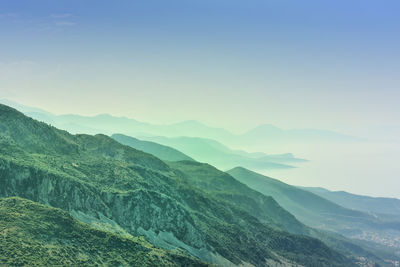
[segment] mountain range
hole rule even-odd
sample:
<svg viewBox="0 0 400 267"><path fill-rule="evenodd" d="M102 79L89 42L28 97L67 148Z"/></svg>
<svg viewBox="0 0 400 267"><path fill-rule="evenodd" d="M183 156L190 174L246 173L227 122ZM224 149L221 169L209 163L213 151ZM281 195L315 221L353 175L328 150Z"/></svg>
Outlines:
<svg viewBox="0 0 400 267"><path fill-rule="evenodd" d="M101 133L109 135L115 134L113 138L118 138L119 142L128 140L128 136L132 138L128 143L136 149L151 153L161 152L156 155L164 160L167 155L170 160L191 158L203 162L209 163L223 170L227 170L240 165L254 170L283 169L293 168L295 164L306 162L306 160L297 158L293 155L289 153L283 154L268 154L261 152L249 153L242 150L234 150L215 140L209 138L206 136L216 137L219 139L231 140L238 138L226 130L209 127L195 121L188 121L180 123L168 125L158 125L140 122L135 120L122 117L115 117L106 114L90 117L75 115L55 115L37 108L27 107L11 101L5 100L0 100L0 102L6 103L19 109L29 116L73 133L97 134ZM178 151L172 152L174 148L186 154L189 158L184 158ZM162 144L169 147L162 147L153 143ZM154 143L144 142L138 143L141 141L151 141ZM126 138L121 136L126 134ZM170 155L174 155L171 159Z"/></svg>
<svg viewBox="0 0 400 267"><path fill-rule="evenodd" d="M31 118L6 105L0 105L0 212L4 214L3 218L23 218L19 220L0 220L1 236L6 242L0 248L12 256L0 258L0 264L17 264L20 260L29 265L58 262L65 266L69 263L89 263L112 266L112 258L121 265L135 265L134 257L149 264L159 259L163 266L213 264L224 266L368 266L375 264L390 266L398 260L395 250L387 250L385 244L377 245L376 241L353 237L356 230L382 235L377 229L396 232L399 223L378 218L366 212L349 209L308 191L289 185L242 168L237 168L224 172L209 164L196 161L178 150L159 144L122 135L115 135L111 138L105 135L72 134ZM254 159L269 155L228 150L228 152ZM138 248L128 250L111 243L110 239ZM81 242L80 235L87 241L83 247L76 246ZM60 232L61 227L74 230ZM280 157L294 158L290 155L276 155ZM22 257L29 250L36 252ZM68 253L75 255L67 261ZM123 258L114 255L119 254L127 255ZM21 244L21 238L28 241ZM18 231L20 238L14 237ZM69 231L77 234L68 235Z"/></svg>
<svg viewBox="0 0 400 267"><path fill-rule="evenodd" d="M211 164L223 170L227 170L239 165L256 170L281 169L295 168L291 164L298 164L306 162L308 161L306 160L294 157L291 153L274 155L275 154L266 154L261 152L255 153L250 153L240 150L233 150L214 140L210 139L195 137L173 137L151 136L140 136L141 139L151 141L171 147L183 152L198 161L199 161Z"/></svg>
<svg viewBox="0 0 400 267"><path fill-rule="evenodd" d="M288 144L304 143L337 142L359 142L363 140L357 137L328 130L314 129L291 129L287 130L268 124L260 125L243 133L233 133L225 129L208 126L200 122L193 120L170 124L152 124L125 117L117 117L107 114L101 114L96 116L66 115L55 115L41 109L30 107L5 99L1 99L0 103L16 108L31 117L69 131L72 133L77 133L96 134L101 133L109 135L116 133L120 133L135 137L148 135L153 136L176 137L186 136L187 137L197 137L215 140L227 145L234 147L262 147L281 148Z"/></svg>
<svg viewBox="0 0 400 267"><path fill-rule="evenodd" d="M331 191L323 188L317 187L303 187L303 189L309 191L313 193L347 208L362 211L381 218L383 219L400 221L400 200L395 198L375 197L365 196L353 194L343 191Z"/></svg>
<svg viewBox="0 0 400 267"><path fill-rule="evenodd" d="M193 159L185 154L171 147L162 145L154 142L140 140L136 138L120 134L113 134L111 137L122 144L127 145L133 148L153 155L163 160L174 161L190 160L193 161Z"/></svg>
<svg viewBox="0 0 400 267"><path fill-rule="evenodd" d="M394 216L390 219L387 217L377 217L364 207L364 209L354 209L349 206L361 206L362 202L357 196L346 193L341 193L349 196L354 200L346 202L346 198L341 199L339 196L334 197L324 198L325 194L315 193L315 191L322 192L331 192L323 189L305 189L289 185L277 180L251 171L241 167L237 167L228 171L235 179L264 194L273 197L281 206L294 215L302 222L317 229L322 229L339 233L352 239L367 241L369 246L374 249L381 248L392 251L392 253L398 253L400 249L400 220L394 219L400 215L400 211L387 207ZM385 206L385 203L379 202L375 206ZM398 204L398 200L391 199L392 203ZM374 198L363 197L369 200Z"/></svg>
<svg viewBox="0 0 400 267"><path fill-rule="evenodd" d="M148 241L161 249L171 251L181 249L203 261L225 266L248 264L256 266L267 266L272 264L316 266L353 266L357 260L356 256L337 251L316 238L294 233L308 229L270 197L261 194L241 184L239 188L245 188L247 193L223 191L219 188L200 186L193 183L193 179L203 179L185 165L174 167L151 155L121 144L105 135L74 135L30 118L15 110L0 104L0 196L6 198L15 196L64 210L78 220L102 231L106 231L124 237L142 236ZM208 165L185 160L184 163L206 169L200 173L208 171ZM210 169L221 175L225 175L236 185L235 179L229 175L214 169ZM19 240L10 240L10 245L18 250ZM48 216L37 224L50 224ZM46 244L38 244L38 249L46 249ZM50 236L51 240L56 240L59 236ZM245 198L248 192L255 196ZM246 201L241 204L240 199ZM245 208L252 207L252 211Z"/></svg>

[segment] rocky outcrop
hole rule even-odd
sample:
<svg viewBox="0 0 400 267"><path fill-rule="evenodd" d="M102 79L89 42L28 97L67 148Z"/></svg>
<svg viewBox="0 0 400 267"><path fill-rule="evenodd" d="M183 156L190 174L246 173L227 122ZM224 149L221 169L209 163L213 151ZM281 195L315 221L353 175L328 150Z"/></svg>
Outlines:
<svg viewBox="0 0 400 267"><path fill-rule="evenodd" d="M122 234L135 235L143 235L154 244L168 249L181 248L202 259L210 262L217 258L221 261L228 261L221 256L217 257L208 250L203 234L195 226L194 220L189 212L180 204L166 195L157 192L140 189L122 193L100 191L94 186L77 181L72 177L68 177L26 166L22 166L10 161L0 159L0 197L18 196L65 210L80 220L102 229L109 230Z"/></svg>

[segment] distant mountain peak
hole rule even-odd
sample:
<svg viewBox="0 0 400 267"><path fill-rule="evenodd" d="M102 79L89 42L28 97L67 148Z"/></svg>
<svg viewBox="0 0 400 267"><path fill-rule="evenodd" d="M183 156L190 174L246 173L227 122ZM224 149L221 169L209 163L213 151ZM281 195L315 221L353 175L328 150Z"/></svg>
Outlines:
<svg viewBox="0 0 400 267"><path fill-rule="evenodd" d="M252 134L256 133L260 134L271 133L279 133L284 131L282 129L271 124L262 124L248 131L246 134Z"/></svg>
<svg viewBox="0 0 400 267"><path fill-rule="evenodd" d="M176 124L181 124L194 125L198 125L205 126L205 124L196 120L186 120L184 121L179 122Z"/></svg>

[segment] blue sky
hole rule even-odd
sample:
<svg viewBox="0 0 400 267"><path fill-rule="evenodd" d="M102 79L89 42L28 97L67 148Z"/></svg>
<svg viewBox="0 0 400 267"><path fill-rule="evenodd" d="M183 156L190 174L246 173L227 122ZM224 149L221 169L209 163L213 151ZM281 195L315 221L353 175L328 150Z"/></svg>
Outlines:
<svg viewBox="0 0 400 267"><path fill-rule="evenodd" d="M217 125L224 123L226 127L244 128L267 122L284 127L299 126L316 126L343 130L357 122L362 126L395 124L399 108L396 101L399 96L400 48L400 5L398 1L229 1L118 1L118 4L107 1L61 1L2 1L0 9L0 62L3 71L2 96L49 109L57 113L69 112L68 101L60 103L60 98L76 103L75 110L86 114L105 112L136 117L145 120L167 120L198 119ZM134 110L129 98L137 100ZM207 103L210 112L203 112ZM240 120L231 121L232 114ZM88 103L89 97L97 103ZM189 106L191 111L181 112Z"/></svg>
<svg viewBox="0 0 400 267"><path fill-rule="evenodd" d="M2 0L0 6L0 98L8 98L26 105L39 107L55 113L70 113L89 114L108 113L127 116L144 121L163 123L194 119L240 132L263 123L269 123L285 128L322 128L357 135L392 136L391 131L381 129L400 129L399 121L400 109L400 1L352 1L216 0L79 1L52 0L46 1ZM390 158L397 162L396 150ZM400 173L391 176L392 183Z"/></svg>
<svg viewBox="0 0 400 267"><path fill-rule="evenodd" d="M58 97L75 102L76 110L88 114L103 112L126 114L148 120L176 120L194 118L216 124L226 121L226 126L241 128L267 122L289 127L294 124L343 129L359 120L361 126L394 123L392 114L399 111L397 104L400 65L399 18L400 5L398 1L224 1L118 1L118 4L107 1L62 1L2 1L0 12L0 61L8 76L3 75L3 96L44 107L60 113L69 112L67 102L59 103ZM137 99L140 103L134 111L126 97ZM176 106L193 107L185 116ZM202 108L207 103L212 114L219 111L219 117L212 116ZM293 119L293 109L303 114L304 119ZM86 105L89 95L101 105ZM229 119L233 113L243 122L234 122ZM324 123L324 116L335 124ZM273 112L275 118L264 117ZM226 108L221 112L221 101ZM343 120L345 113L350 121ZM154 110L154 104L161 108Z"/></svg>

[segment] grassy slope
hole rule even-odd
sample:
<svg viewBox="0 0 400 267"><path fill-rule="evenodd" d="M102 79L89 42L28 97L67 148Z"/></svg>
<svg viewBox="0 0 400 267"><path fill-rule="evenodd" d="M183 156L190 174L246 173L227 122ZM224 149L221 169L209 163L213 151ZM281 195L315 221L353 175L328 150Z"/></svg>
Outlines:
<svg viewBox="0 0 400 267"><path fill-rule="evenodd" d="M292 202L296 203L296 207L301 207L302 216L310 212L307 208L310 208L312 212L316 206L323 213L326 209L326 202L334 207L331 212L337 210L343 213L349 211L330 202L306 192L296 192L297 188L283 183L275 179L270 179L271 184L266 185L263 178L260 184L249 184L249 188L241 178L237 180L227 173L219 171L210 165L196 162L181 161L183 162L170 162L169 165L178 170L193 184L216 196L236 205L250 212L262 221L270 218L274 219L273 223L282 227L287 231L310 236L318 238L336 249L348 254L370 258L374 261L381 261L376 255L361 245L337 234L320 231L307 227L300 222L291 214L281 208L274 198L278 199L293 198ZM242 175L250 179L255 178L248 174L259 175L255 173L248 173L248 169L238 168L231 172L236 175L239 170L243 171ZM250 187L259 190L267 186L267 193L276 192L272 193L273 197L267 196L253 190ZM256 181L260 177L255 177ZM269 213L271 217L266 217Z"/></svg>
<svg viewBox="0 0 400 267"><path fill-rule="evenodd" d="M345 208L315 194L294 186L286 184L278 180L261 175L243 168L238 167L227 172L250 187L266 195L269 195L275 198L279 204L293 214L302 221L309 225L320 228L330 230L335 230L340 232L346 230L351 226L355 228L360 227L380 227L380 221L370 215L359 211Z"/></svg>
<svg viewBox="0 0 400 267"><path fill-rule="evenodd" d="M53 208L24 199L16 197L0 199L0 265L11 266L18 266L22 265L33 266L96 266L100 265L113 266L153 266L157 265L168 266L207 266L196 259L178 252L170 252L154 247L141 238L125 237L95 229L86 224L79 222L66 212L62 210Z"/></svg>
<svg viewBox="0 0 400 267"><path fill-rule="evenodd" d="M358 210L366 212L372 213L386 219L390 218L400 220L400 199L392 198L378 197L374 197L358 195L342 191L330 191L322 188L310 187L302 187L302 189L306 190L318 195L346 208Z"/></svg>
<svg viewBox="0 0 400 267"><path fill-rule="evenodd" d="M170 162L169 164L172 168L180 171L184 177L190 181L190 183L205 190L214 196L223 199L240 207L254 215L261 220L277 226L287 231L298 234L307 234L308 229L291 214L282 208L272 197L264 195L252 189L246 185L238 181L227 173L221 171L208 164L186 161Z"/></svg>
<svg viewBox="0 0 400 267"><path fill-rule="evenodd" d="M251 171L240 167L228 171L232 176L256 190L267 195L274 197L280 205L293 214L302 222L320 229L338 232L352 238L351 232L366 231L379 232L382 228L391 231L398 228L397 224L382 221L366 213L345 208L320 196L297 187L286 184L280 181ZM318 231L313 234L331 246L340 250L352 252L359 255L363 255L372 258L377 259L376 255L383 258L394 259L398 260L398 256L394 255L393 251L381 246L376 247L376 244L350 240L342 236L331 233L329 234ZM373 255L370 251L374 251Z"/></svg>

